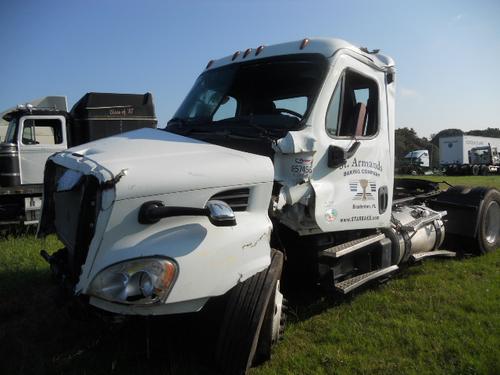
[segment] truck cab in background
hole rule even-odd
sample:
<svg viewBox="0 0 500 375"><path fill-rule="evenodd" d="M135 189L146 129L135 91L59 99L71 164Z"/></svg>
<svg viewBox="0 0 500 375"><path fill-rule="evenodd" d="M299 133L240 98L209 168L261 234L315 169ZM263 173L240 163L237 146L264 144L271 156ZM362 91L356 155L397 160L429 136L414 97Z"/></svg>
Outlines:
<svg viewBox="0 0 500 375"><path fill-rule="evenodd" d="M397 165L397 172L401 174L422 175L430 169L430 159L428 150L415 150L409 152L405 155L403 159L396 163Z"/></svg>
<svg viewBox="0 0 500 375"><path fill-rule="evenodd" d="M483 146L472 148L469 152L469 163L472 175L481 175L498 174L500 171L500 156L496 147L492 147L489 143L487 146Z"/></svg>
<svg viewBox="0 0 500 375"><path fill-rule="evenodd" d="M151 94L147 93L143 95L129 94L88 93L77 102L69 113L65 97L47 97L36 101L36 106L31 104L21 105L7 112L2 118L9 122L5 138L0 144L0 224L36 224L40 215L44 168L47 160L53 154L90 141L144 127L156 127L156 119Z"/></svg>
<svg viewBox="0 0 500 375"><path fill-rule="evenodd" d="M4 142L0 143L0 157L2 162L0 172L0 186L7 187L30 184L42 183L44 164L48 157L54 153L68 148L66 126L68 113L64 110L52 109L35 109L23 106L14 111L8 113L4 117L9 123Z"/></svg>

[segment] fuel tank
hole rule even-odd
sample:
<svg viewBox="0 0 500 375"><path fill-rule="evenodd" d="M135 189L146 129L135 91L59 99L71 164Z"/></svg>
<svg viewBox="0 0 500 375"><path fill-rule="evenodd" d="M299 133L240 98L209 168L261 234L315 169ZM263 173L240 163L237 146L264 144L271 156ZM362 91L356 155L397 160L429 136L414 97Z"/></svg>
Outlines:
<svg viewBox="0 0 500 375"><path fill-rule="evenodd" d="M8 187L20 185L19 153L16 144L8 143L0 143L0 187Z"/></svg>

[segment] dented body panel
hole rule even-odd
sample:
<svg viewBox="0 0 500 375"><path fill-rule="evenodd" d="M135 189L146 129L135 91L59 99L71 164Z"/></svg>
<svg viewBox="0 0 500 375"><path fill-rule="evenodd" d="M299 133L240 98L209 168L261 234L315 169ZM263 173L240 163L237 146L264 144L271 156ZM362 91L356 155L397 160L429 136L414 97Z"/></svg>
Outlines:
<svg viewBox="0 0 500 375"><path fill-rule="evenodd" d="M157 130L144 129L94 142L55 155L49 160L63 167L96 177L103 184L114 179L122 170L127 172L111 187L103 189L100 210L93 239L75 289L75 294L86 294L91 282L98 273L110 265L133 258L161 255L175 259L180 269L176 282L169 295L168 303L176 303L175 311L184 312L190 310L182 305L193 306L191 300L207 301L208 297L224 294L237 283L262 270L269 265L271 223L267 211L272 189L273 169L269 160L263 157L232 150ZM203 207L211 197L219 193L243 187L250 189L246 211L236 213L237 227L214 227L206 217L184 217L165 219L153 225L140 224L137 219L141 205L153 198L169 205L192 207ZM125 307L114 304L100 303L95 297L90 302L110 311L123 312ZM165 310L160 304L147 307L148 314L161 314ZM127 306L130 312L140 313L141 308ZM221 159L225 160L226 168L217 167ZM68 207L68 212L77 212L78 207Z"/></svg>

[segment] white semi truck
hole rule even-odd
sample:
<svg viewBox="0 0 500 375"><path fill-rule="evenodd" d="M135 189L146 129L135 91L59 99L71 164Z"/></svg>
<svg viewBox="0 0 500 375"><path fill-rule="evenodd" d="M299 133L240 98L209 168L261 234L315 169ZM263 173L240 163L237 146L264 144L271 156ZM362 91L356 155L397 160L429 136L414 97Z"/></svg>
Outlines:
<svg viewBox="0 0 500 375"><path fill-rule="evenodd" d="M430 162L429 151L424 149L425 150L414 150L409 152L400 160L395 162L397 166L396 169L397 173L403 174L418 175L422 175L430 169Z"/></svg>
<svg viewBox="0 0 500 375"><path fill-rule="evenodd" d="M272 345L283 332L283 282L319 283L339 293L348 293L374 280L384 279L397 271L401 264L435 256L453 257L459 249L483 253L498 248L500 224L500 193L494 189L453 187L441 192L436 184L420 180L394 180L395 70L393 59L340 40L317 38L239 51L222 59L210 61L165 130L142 129L78 146L51 156L46 164L43 211L38 234L41 238L55 232L65 247L53 254L41 251L57 276L74 297L100 310L123 315L164 315L197 312L207 307L209 301L221 295L226 302L214 355L223 374L242 374L254 363L270 357Z"/></svg>
<svg viewBox="0 0 500 375"><path fill-rule="evenodd" d="M469 152L469 162L470 170L471 174L476 175L481 175L498 174L500 171L500 156L497 147L492 147L489 143L487 146L473 147Z"/></svg>
<svg viewBox="0 0 500 375"><path fill-rule="evenodd" d="M443 168L446 175L485 175L498 173L498 166L499 164L497 152L500 148L500 138L487 137L464 135L459 136L441 137L439 141L440 164Z"/></svg>

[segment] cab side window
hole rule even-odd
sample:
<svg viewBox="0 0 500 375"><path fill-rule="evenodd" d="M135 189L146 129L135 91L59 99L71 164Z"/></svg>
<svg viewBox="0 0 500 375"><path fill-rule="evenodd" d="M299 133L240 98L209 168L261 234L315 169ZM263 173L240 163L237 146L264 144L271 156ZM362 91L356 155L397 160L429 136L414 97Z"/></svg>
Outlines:
<svg viewBox="0 0 500 375"><path fill-rule="evenodd" d="M326 129L328 134L333 137L349 137L353 138L368 137L375 135L378 130L378 87L375 81L361 74L351 70L346 70L342 75L331 98L326 118Z"/></svg>
<svg viewBox="0 0 500 375"><path fill-rule="evenodd" d="M24 122L22 134L22 143L26 145L41 144L51 145L56 144L60 144L63 142L62 129L62 122L58 119L26 119Z"/></svg>

